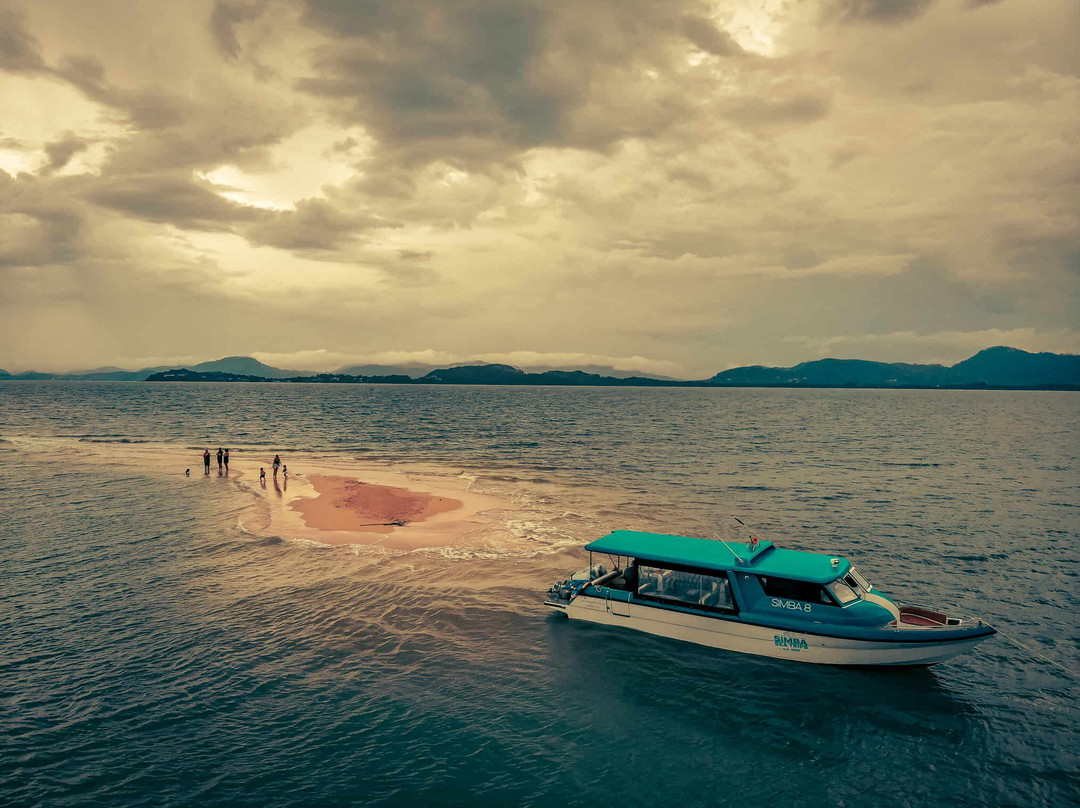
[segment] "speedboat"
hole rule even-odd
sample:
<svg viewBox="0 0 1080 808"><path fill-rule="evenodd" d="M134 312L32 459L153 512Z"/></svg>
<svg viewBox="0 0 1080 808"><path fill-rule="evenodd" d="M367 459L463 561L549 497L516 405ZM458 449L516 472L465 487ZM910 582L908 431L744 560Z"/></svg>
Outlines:
<svg viewBox="0 0 1080 808"><path fill-rule="evenodd" d="M781 548L768 541L737 542L619 530L587 544L590 566L551 586L545 604L573 619L624 627L725 650L829 665L930 665L950 659L997 632L980 620L893 601L875 588L845 558ZM595 555L607 556L608 563L594 563Z"/></svg>

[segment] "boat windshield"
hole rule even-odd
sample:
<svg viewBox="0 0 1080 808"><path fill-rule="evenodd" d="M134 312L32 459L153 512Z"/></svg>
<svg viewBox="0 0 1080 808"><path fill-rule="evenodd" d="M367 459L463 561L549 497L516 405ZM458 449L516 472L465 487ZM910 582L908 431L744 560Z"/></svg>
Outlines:
<svg viewBox="0 0 1080 808"><path fill-rule="evenodd" d="M843 577L827 585L842 605L861 598L871 592L872 587L866 579L852 566Z"/></svg>
<svg viewBox="0 0 1080 808"><path fill-rule="evenodd" d="M859 594L855 591L842 580L836 580L827 585L829 589L841 604L844 605L854 601L859 600Z"/></svg>
<svg viewBox="0 0 1080 808"><path fill-rule="evenodd" d="M855 583L864 590L868 592L873 588L864 576L863 577L853 565L849 570L848 574L845 578L849 577L854 580Z"/></svg>

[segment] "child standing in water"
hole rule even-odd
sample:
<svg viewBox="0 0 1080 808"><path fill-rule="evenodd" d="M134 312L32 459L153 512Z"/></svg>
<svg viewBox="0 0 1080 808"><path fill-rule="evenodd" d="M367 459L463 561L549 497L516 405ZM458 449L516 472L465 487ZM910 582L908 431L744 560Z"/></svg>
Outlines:
<svg viewBox="0 0 1080 808"><path fill-rule="evenodd" d="M260 467L260 474L259 479L261 485L265 486L266 475L265 468Z"/></svg>

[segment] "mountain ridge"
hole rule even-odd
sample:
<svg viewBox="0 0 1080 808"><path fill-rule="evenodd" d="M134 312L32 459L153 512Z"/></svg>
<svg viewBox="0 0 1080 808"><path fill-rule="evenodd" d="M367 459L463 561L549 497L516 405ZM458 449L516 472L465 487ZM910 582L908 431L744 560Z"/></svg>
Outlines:
<svg viewBox="0 0 1080 808"><path fill-rule="evenodd" d="M195 365L192 370L205 373L218 372L233 375L254 376L268 378L288 378L314 375L314 371L304 370L290 370L273 367L251 357L241 356L228 356L221 359L203 362Z"/></svg>
<svg viewBox="0 0 1080 808"><path fill-rule="evenodd" d="M534 369L527 371L505 364L466 363L443 368L433 367L418 378L398 371L406 368L417 373L424 365L369 365L346 367L330 374L277 368L250 357L232 356L197 364L190 368L164 366L128 371L109 367L69 374L27 372L16 374L0 371L1 380L210 381L437 384L490 384L586 386L805 387L929 388L1080 389L1080 354L1033 353L1001 345L983 350L951 366L936 364L888 363L869 360L827 358L800 363L790 367L746 366L725 370L703 380L683 380L643 375L627 375L615 369L590 367L610 372L601 374L580 369ZM348 373L359 370L384 372Z"/></svg>
<svg viewBox="0 0 1080 808"><path fill-rule="evenodd" d="M887 363L852 359L845 360L829 358L802 363L786 368L755 366L736 368L721 372L708 379L713 385L724 386L884 387L963 387L980 386L1013 388L1080 387L1080 356L1071 354L1031 353L1002 345L980 351L971 357L948 367L940 364Z"/></svg>

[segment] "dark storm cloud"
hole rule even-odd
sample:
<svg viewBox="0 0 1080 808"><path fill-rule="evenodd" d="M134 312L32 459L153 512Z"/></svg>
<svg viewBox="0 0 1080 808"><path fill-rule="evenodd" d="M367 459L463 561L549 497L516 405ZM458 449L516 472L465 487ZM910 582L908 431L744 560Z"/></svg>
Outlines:
<svg viewBox="0 0 1080 808"><path fill-rule="evenodd" d="M388 161L373 160L369 166L365 166L361 177L355 183L360 192L374 198L397 200L408 200L418 191L418 182L415 174Z"/></svg>
<svg viewBox="0 0 1080 808"><path fill-rule="evenodd" d="M892 24L906 22L920 16L936 0L832 0L822 8L826 19L835 19L845 23L869 22L883 24Z"/></svg>
<svg viewBox="0 0 1080 808"><path fill-rule="evenodd" d="M26 28L23 16L10 8L0 8L0 69L15 72L37 72L45 69L45 63L40 52L40 45Z"/></svg>
<svg viewBox="0 0 1080 808"><path fill-rule="evenodd" d="M69 262L77 255L77 247L85 218L79 208L62 190L68 183L44 180L23 173L17 180L0 169L0 266L42 266Z"/></svg>
<svg viewBox="0 0 1080 808"><path fill-rule="evenodd" d="M272 164L269 149L305 123L290 103L272 104L221 81L196 90L152 85L122 86L113 82L103 61L94 54L66 53L53 64L44 62L37 43L13 12L0 11L0 68L15 72L31 70L59 79L106 108L110 119L126 124L126 132L111 137L106 158L97 173L47 183L47 178L64 168L77 153L101 139L69 133L41 145L46 159L38 179L23 175L6 190L0 262L55 263L64 259L84 217L95 208L111 210L126 217L200 231L231 231L273 217L270 211L233 202L219 194L223 189L197 177L195 172L229 164L260 170ZM342 223L314 217L303 207L295 217L308 232L324 226L332 233L341 230ZM251 18L247 6L233 5L222 12L218 21L222 25ZM296 235L296 225L277 236L280 241L313 242L317 237Z"/></svg>
<svg viewBox="0 0 1080 808"><path fill-rule="evenodd" d="M135 218L153 222L169 223L184 229L207 231L231 231L237 223L257 221L269 215L266 211L232 202L218 195L210 184L191 179L187 173L119 177L98 182L84 192L83 196L91 202Z"/></svg>
<svg viewBox="0 0 1080 808"><path fill-rule="evenodd" d="M90 99L121 112L139 132L161 130L181 125L188 121L196 111L196 104L179 94L160 87L146 86L131 90L121 88L114 85L108 80L104 64L97 57L86 55L65 55L53 71L55 75L69 82Z"/></svg>
<svg viewBox="0 0 1080 808"><path fill-rule="evenodd" d="M211 33L218 48L225 56L234 59L240 55L241 47L236 34L236 28L239 24L250 21L259 17L265 8L265 2L239 2L227 0L218 0L211 15L210 22Z"/></svg>
<svg viewBox="0 0 1080 808"><path fill-rule="evenodd" d="M112 101L113 105L125 112L134 126L141 131L156 131L165 130L189 124L200 112L197 102L162 88L148 87L131 92L117 93ZM222 124L227 124L227 120L223 120Z"/></svg>
<svg viewBox="0 0 1080 808"><path fill-rule="evenodd" d="M76 154L94 143L92 139L84 138L68 132L59 140L45 144L44 149L49 161L48 165L44 170L45 174L58 171L65 167Z"/></svg>
<svg viewBox="0 0 1080 808"><path fill-rule="evenodd" d="M187 93L151 85L130 89L117 86L110 81L103 63L94 56L68 54L50 72L78 89L88 98L112 109L130 125L131 131L125 139L114 143L105 174L126 174L165 171L186 167L211 168L224 163L262 167L269 164L268 149L303 125L305 119L289 104L269 104L263 99L236 90L223 83L202 87L196 92Z"/></svg>
<svg viewBox="0 0 1080 808"><path fill-rule="evenodd" d="M51 69L54 74L70 83L91 99L110 106L117 106L115 90L107 84L105 66L100 59L89 55L69 55L64 56L57 67Z"/></svg>
<svg viewBox="0 0 1080 808"><path fill-rule="evenodd" d="M298 124L274 108L261 108L239 101L231 108L227 98L214 101L204 100L183 123L156 131L148 130L134 133L121 147L114 150L106 166L108 174L125 174L176 170L186 168L210 170L223 164L230 164L259 171L272 167L270 149L294 131Z"/></svg>
<svg viewBox="0 0 1080 808"><path fill-rule="evenodd" d="M744 51L727 32L717 28L710 20L698 16L688 15L683 17L683 30L686 36L695 46L708 53L718 56L729 56L744 55Z"/></svg>
<svg viewBox="0 0 1080 808"><path fill-rule="evenodd" d="M349 137L333 143L327 152L333 154L340 154L347 155L359 145L359 141L353 137Z"/></svg>
<svg viewBox="0 0 1080 808"><path fill-rule="evenodd" d="M537 47L537 12L508 3L475 8L461 15L439 4L336 4L310 2L306 19L338 39L337 45L316 57L317 76L301 82L303 90L341 100L342 112L372 128L386 145L408 142L424 162L443 152L467 160L479 158L504 143L519 147L549 141L558 128L560 105L557 95L531 83L524 74Z"/></svg>
<svg viewBox="0 0 1080 808"><path fill-rule="evenodd" d="M655 137L674 124L694 117L693 89L676 87L669 79L684 68L692 47L715 55L736 56L744 53L731 37L707 19L707 7L695 1L684 3L686 13L669 3L648 0L629 6L615 2L581 3L516 0L477 0L464 6L410 1L390 3L306 0L303 21L332 40L314 59L314 74L298 82L302 91L333 99L341 117L366 126L396 162L417 165L440 157L465 166L514 160L521 151L536 146L569 146L603 151L627 136Z"/></svg>
<svg viewBox="0 0 1080 808"><path fill-rule="evenodd" d="M295 210L275 211L246 231L247 237L256 244L276 247L302 253L335 251L357 241L364 231L396 226L378 217L346 207L337 206L331 201L323 199L307 199L296 202Z"/></svg>

